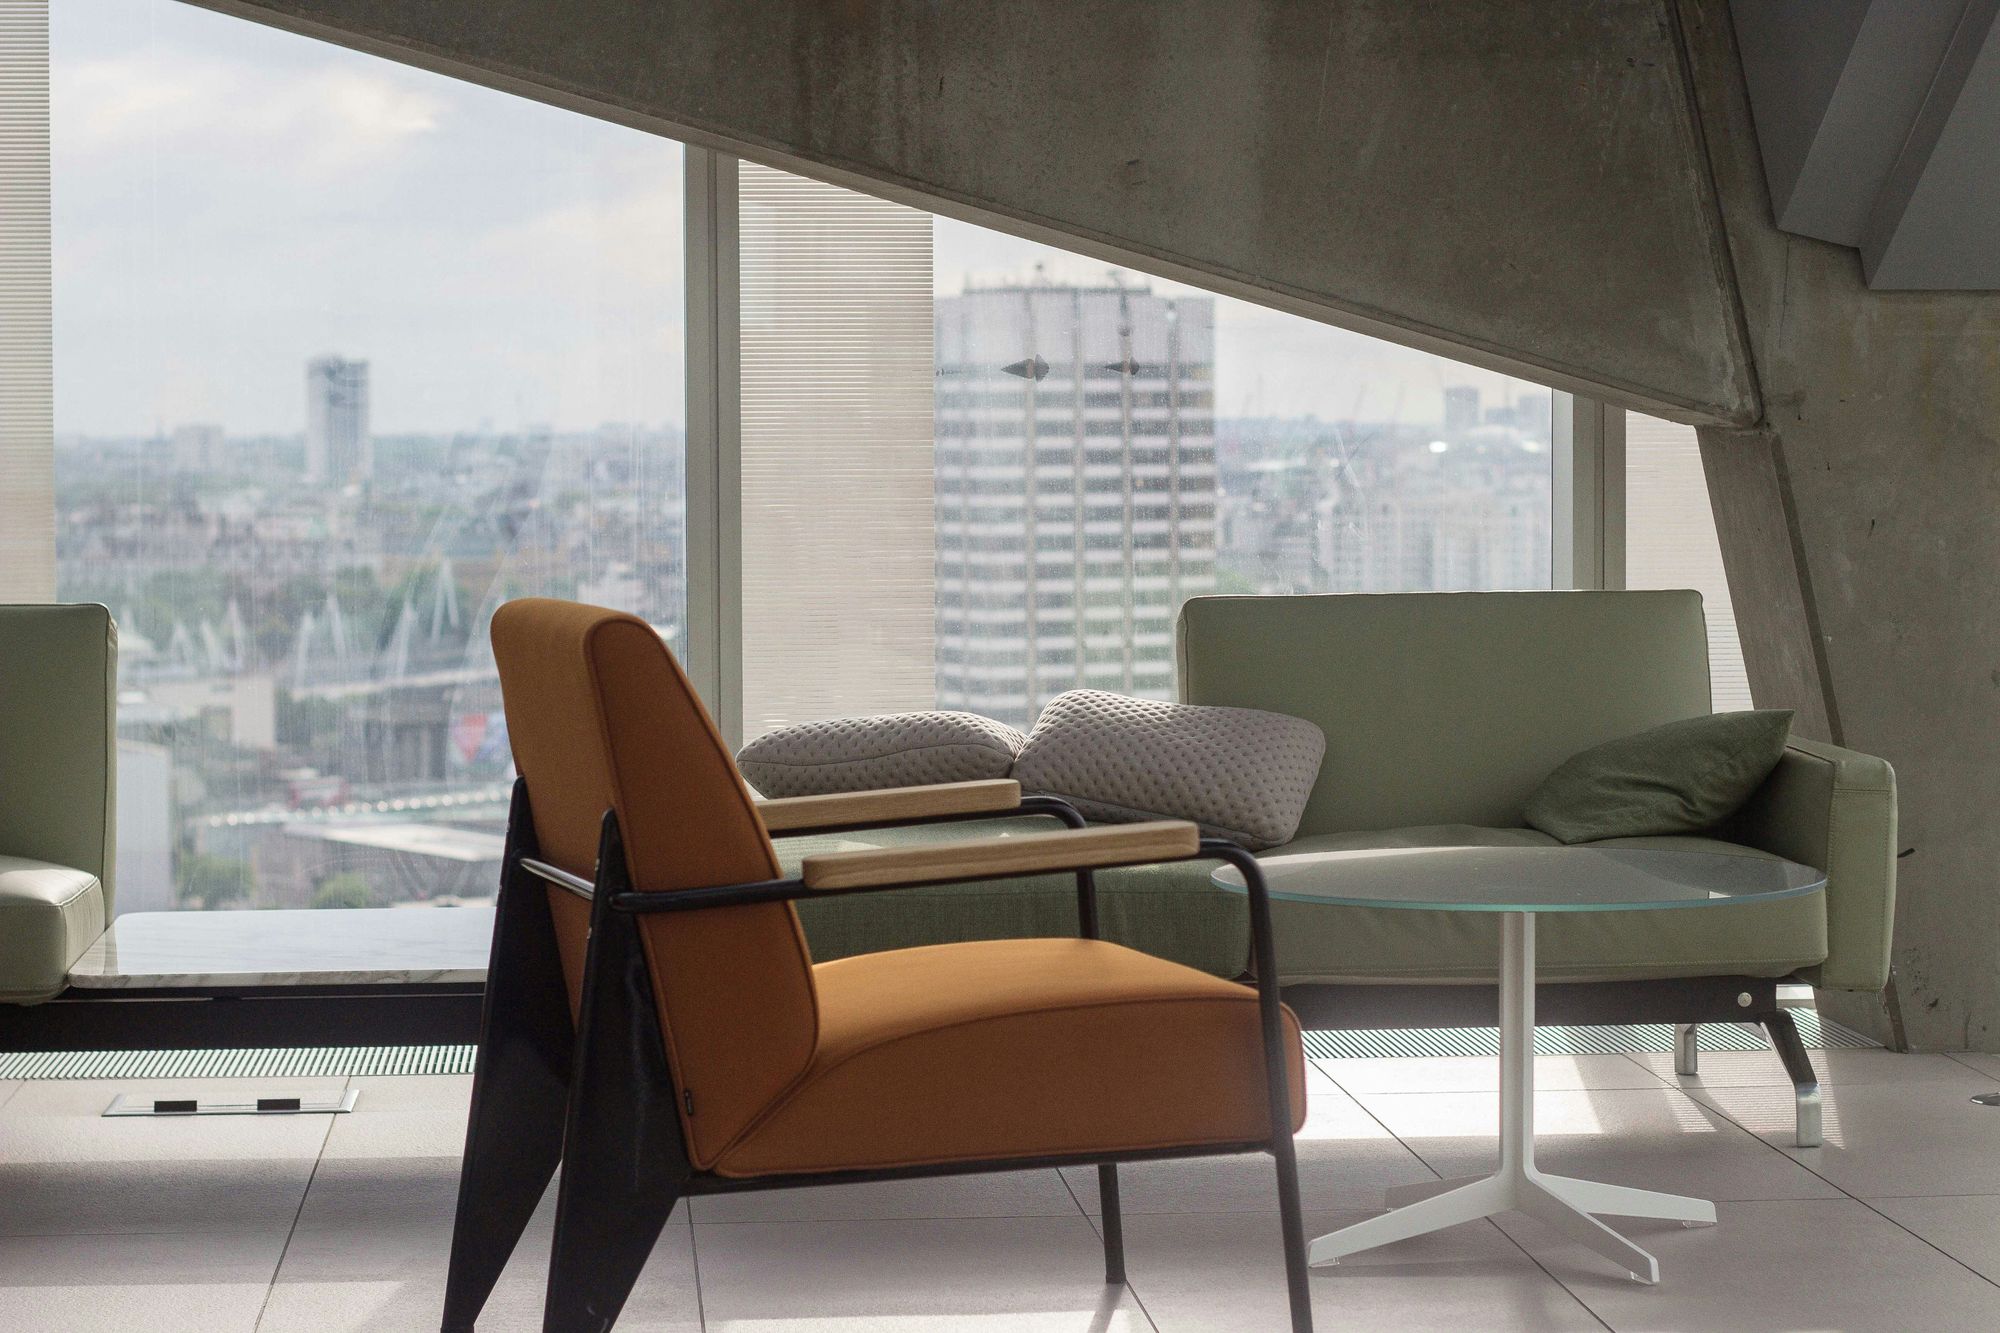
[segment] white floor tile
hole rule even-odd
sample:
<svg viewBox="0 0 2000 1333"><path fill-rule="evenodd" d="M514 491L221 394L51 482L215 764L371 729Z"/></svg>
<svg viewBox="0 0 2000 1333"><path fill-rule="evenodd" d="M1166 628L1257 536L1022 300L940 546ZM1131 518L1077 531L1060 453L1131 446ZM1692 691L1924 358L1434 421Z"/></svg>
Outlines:
<svg viewBox="0 0 2000 1333"><path fill-rule="evenodd" d="M1826 1083L1826 1148L1791 1149L1791 1090L1768 1054L1704 1053L1701 1080L1674 1080L1665 1057L1543 1057L1539 1153L1545 1169L1721 1200L1722 1225L1694 1230L1613 1219L1662 1260L1663 1285L1647 1290L1527 1219L1472 1224L1347 1260L1311 1278L1320 1329L1871 1329L2000 1327L2000 1112L1971 1104L1970 1093L2000 1086L2000 1056L1905 1056L1872 1050L1814 1053ZM273 1089L267 1080L0 1082L0 1330L83 1332L433 1330L440 1314L470 1079L355 1079L362 1101L352 1116L103 1120L100 1113L116 1092L171 1089L226 1096ZM1132 1294L1103 1286L1093 1170L1047 1171L703 1198L677 1210L618 1327L638 1333L700 1333L754 1333L1246 1333L1285 1326L1273 1163L1262 1154L1121 1167ZM1386 1186L1489 1168L1498 1116L1489 1060L1320 1061L1299 1152L1312 1233L1366 1217ZM482 1330L538 1329L554 1199L550 1192L481 1319Z"/></svg>
<svg viewBox="0 0 2000 1333"><path fill-rule="evenodd" d="M1499 1064L1497 1057L1440 1057L1316 1060L1312 1062L1349 1093L1498 1092ZM1655 1087L1659 1080L1624 1057L1613 1053L1537 1057L1535 1062L1537 1087L1545 1090Z"/></svg>
<svg viewBox="0 0 2000 1333"><path fill-rule="evenodd" d="M1867 1200L1869 1205L1994 1283L2000 1283L2000 1195L1966 1195L1940 1198L1892 1198Z"/></svg>
<svg viewBox="0 0 2000 1333"><path fill-rule="evenodd" d="M54 1235L100 1233L226 1232L283 1232L296 1217L315 1163L307 1156L274 1159L174 1161L151 1159L78 1162L0 1162L0 1235Z"/></svg>
<svg viewBox="0 0 2000 1333"><path fill-rule="evenodd" d="M1950 1058L1981 1074L1996 1080L2000 1080L2000 1054L1969 1052L1952 1053Z"/></svg>
<svg viewBox="0 0 2000 1333"><path fill-rule="evenodd" d="M348 1086L358 1093L357 1110L364 1107L372 1112L389 1111L409 1112L434 1111L454 1112L463 1115L469 1108L473 1080L470 1075L405 1075L401 1076L357 1076L348 1080Z"/></svg>
<svg viewBox="0 0 2000 1333"><path fill-rule="evenodd" d="M357 1157L460 1157L464 1151L471 1082L468 1076L396 1076L392 1077L358 1077L350 1081L358 1096L354 1112L336 1118L323 1155L330 1159Z"/></svg>
<svg viewBox="0 0 2000 1333"><path fill-rule="evenodd" d="M400 1158L323 1161L288 1245L261 1329L318 1333L328 1330L433 1330L441 1313L458 1179L457 1161ZM695 1333L700 1325L689 1230L683 1206L663 1233L617 1328ZM481 1329L539 1329L553 1219L554 1192L551 1188L525 1232L480 1321Z"/></svg>
<svg viewBox="0 0 2000 1333"><path fill-rule="evenodd" d="M1713 1109L1674 1089L1655 1088L1540 1093L1536 1099L1537 1159L1549 1172L1711 1199L1789 1199L1833 1196L1838 1192ZM1497 1154L1498 1099L1486 1094L1365 1095L1360 1100L1442 1177L1481 1174L1491 1170Z"/></svg>
<svg viewBox="0 0 2000 1333"><path fill-rule="evenodd" d="M1365 1208L1389 1186L1432 1180L1433 1173L1359 1105L1344 1094L1329 1091L1309 1096L1307 1121L1295 1138L1302 1198L1305 1208ZM1275 1162L1267 1153L1130 1163L1120 1167L1120 1196L1125 1212L1268 1212L1276 1208ZM1099 1210L1095 1167L1068 1167L1062 1172L1087 1212Z"/></svg>
<svg viewBox="0 0 2000 1333"><path fill-rule="evenodd" d="M1104 1285L1101 1242L1084 1217L697 1225L693 1230L708 1333L1107 1333L1148 1333L1153 1328L1129 1293Z"/></svg>
<svg viewBox="0 0 2000 1333"><path fill-rule="evenodd" d="M1833 1087L1823 1091L1824 1147L1800 1150L1792 1146L1792 1103L1789 1089L1711 1088L1691 1092L1851 1195L1867 1197L2000 1193L2000 1110L1971 1103L1970 1096L1985 1089L1978 1084L1938 1079L1903 1085L1874 1084Z"/></svg>
<svg viewBox="0 0 2000 1333"><path fill-rule="evenodd" d="M442 1268L442 1256L448 1251L457 1197L458 1163L449 1159L377 1158L321 1161L286 1251L281 1279L302 1281L343 1279L361 1281L401 1278Z"/></svg>
<svg viewBox="0 0 2000 1333"><path fill-rule="evenodd" d="M21 1085L20 1080L0 1080L0 1111L4 1111L5 1106Z"/></svg>
<svg viewBox="0 0 2000 1333"><path fill-rule="evenodd" d="M142 1329L149 1333L245 1333L254 1328L285 1238L283 1231L237 1235L210 1234L0 1237L0 1327L30 1333L92 1333Z"/></svg>
<svg viewBox="0 0 2000 1333"><path fill-rule="evenodd" d="M1490 1224L1478 1223L1423 1237L1311 1271L1315 1326L1322 1333L1350 1330L1551 1331L1601 1328L1580 1303ZM1289 1328L1280 1229L1274 1212L1270 1215L1134 1215L1126 1223L1127 1270L1136 1294L1161 1333L1238 1333ZM1308 1212L1308 1236L1333 1230L1369 1215L1357 1212Z"/></svg>
<svg viewBox="0 0 2000 1333"><path fill-rule="evenodd" d="M1658 1258L1662 1280L1654 1288L1635 1283L1597 1257L1526 1219L1510 1218L1501 1224L1614 1330L1621 1332L1740 1333L1744 1330L1967 1330L2000 1328L2000 1290L1857 1201L1837 1199L1724 1203L1716 1227L1685 1229L1673 1224L1631 1223L1618 1228Z"/></svg>
<svg viewBox="0 0 2000 1333"><path fill-rule="evenodd" d="M837 1220L869 1220L971 1217L1075 1216L1079 1205L1057 1171L1047 1170L838 1185L695 1198L689 1202L695 1223Z"/></svg>
<svg viewBox="0 0 2000 1333"><path fill-rule="evenodd" d="M346 1079L80 1080L26 1081L0 1112L0 1163L62 1163L283 1159L309 1161L319 1153L332 1121L347 1118L330 1114L105 1118L102 1113L117 1095L182 1093L219 1099L243 1099L283 1093L336 1093L345 1087Z"/></svg>
<svg viewBox="0 0 2000 1333"><path fill-rule="evenodd" d="M1947 1056L1900 1053L1878 1048L1846 1050L1814 1050L1807 1052L1823 1086L1930 1081L1973 1081L1965 1067ZM1673 1057L1667 1053L1638 1053L1627 1057L1669 1082L1685 1087L1790 1086L1790 1079L1774 1051L1705 1051L1700 1054L1698 1075L1684 1079L1673 1072Z"/></svg>

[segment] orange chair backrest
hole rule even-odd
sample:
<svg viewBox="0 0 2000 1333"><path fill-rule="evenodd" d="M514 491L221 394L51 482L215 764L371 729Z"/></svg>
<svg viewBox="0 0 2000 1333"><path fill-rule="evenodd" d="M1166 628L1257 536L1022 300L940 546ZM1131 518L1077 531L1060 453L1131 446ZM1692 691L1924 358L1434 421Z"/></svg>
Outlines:
<svg viewBox="0 0 2000 1333"><path fill-rule="evenodd" d="M697 696L656 631L635 616L553 599L522 599L501 606L491 628L513 755L525 783L542 860L593 879L603 813L615 810L634 888L657 892L775 879L780 874L773 849L747 788ZM672 1068L686 1098L689 1151L697 1167L706 1167L806 1070L819 1034L809 951L789 903L639 917ZM578 992L588 921L583 902L560 890L550 892L573 1003Z"/></svg>

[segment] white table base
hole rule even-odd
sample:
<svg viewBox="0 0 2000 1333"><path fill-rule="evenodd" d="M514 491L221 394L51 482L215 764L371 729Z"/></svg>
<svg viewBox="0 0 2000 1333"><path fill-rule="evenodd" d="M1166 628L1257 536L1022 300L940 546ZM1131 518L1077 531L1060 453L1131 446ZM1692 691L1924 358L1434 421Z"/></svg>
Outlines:
<svg viewBox="0 0 2000 1333"><path fill-rule="evenodd" d="M1537 1169L1534 1157L1534 913L1504 913L1500 986L1500 1161L1491 1176L1431 1182L1388 1191L1386 1213L1313 1240L1308 1262L1319 1265L1394 1242L1511 1211L1534 1217L1625 1270L1636 1280L1652 1285L1659 1277L1655 1258L1595 1218L1597 1214L1679 1221L1688 1226L1716 1223L1714 1203L1698 1199L1546 1174Z"/></svg>

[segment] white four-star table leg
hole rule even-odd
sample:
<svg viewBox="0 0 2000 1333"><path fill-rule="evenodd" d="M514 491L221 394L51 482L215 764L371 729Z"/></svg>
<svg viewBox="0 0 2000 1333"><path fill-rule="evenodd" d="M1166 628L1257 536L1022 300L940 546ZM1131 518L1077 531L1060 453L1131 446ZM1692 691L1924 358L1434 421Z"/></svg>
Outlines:
<svg viewBox="0 0 2000 1333"><path fill-rule="evenodd" d="M1534 1217L1626 1270L1635 1280L1656 1284L1659 1272L1654 1257L1595 1219L1595 1213L1713 1225L1716 1219L1715 1206L1708 1201L1541 1173L1534 1160L1534 913L1512 912L1504 914L1500 988L1500 1160L1494 1174L1401 1187L1387 1192L1388 1212L1313 1240L1308 1259L1315 1265L1336 1262L1342 1257L1463 1223L1515 1211Z"/></svg>

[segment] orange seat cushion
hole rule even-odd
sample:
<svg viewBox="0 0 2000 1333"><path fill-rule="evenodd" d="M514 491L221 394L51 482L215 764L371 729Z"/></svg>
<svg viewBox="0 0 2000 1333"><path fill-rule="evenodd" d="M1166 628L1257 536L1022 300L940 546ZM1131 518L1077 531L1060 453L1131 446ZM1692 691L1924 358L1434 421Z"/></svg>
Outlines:
<svg viewBox="0 0 2000 1333"><path fill-rule="evenodd" d="M900 1167L980 1159L1122 1152L1267 1140L1270 1129L1255 990L1114 944L1078 939L1023 939L955 943L850 957L814 967L820 1010L820 1041L804 1077L718 1158L716 1173L734 1177ZM1285 1011L1284 1036L1294 1129L1305 1117L1304 1069L1297 1019Z"/></svg>

